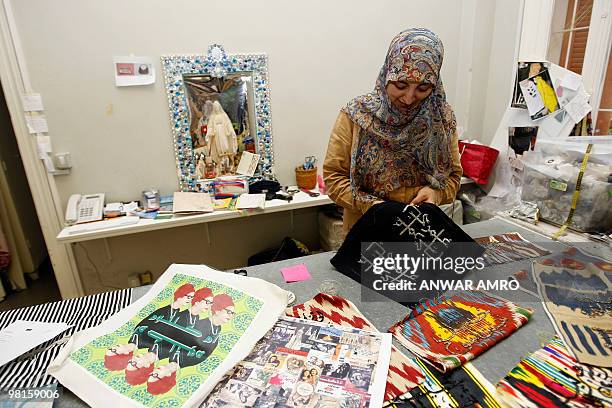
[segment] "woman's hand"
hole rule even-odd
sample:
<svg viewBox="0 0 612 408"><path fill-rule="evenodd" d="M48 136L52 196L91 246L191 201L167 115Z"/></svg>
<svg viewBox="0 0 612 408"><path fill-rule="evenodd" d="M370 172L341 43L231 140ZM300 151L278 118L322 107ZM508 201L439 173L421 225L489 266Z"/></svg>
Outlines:
<svg viewBox="0 0 612 408"><path fill-rule="evenodd" d="M410 205L415 205L420 204L425 202L435 204L437 205L439 200L438 195L436 191L430 187L422 187L418 192L415 198L411 201Z"/></svg>

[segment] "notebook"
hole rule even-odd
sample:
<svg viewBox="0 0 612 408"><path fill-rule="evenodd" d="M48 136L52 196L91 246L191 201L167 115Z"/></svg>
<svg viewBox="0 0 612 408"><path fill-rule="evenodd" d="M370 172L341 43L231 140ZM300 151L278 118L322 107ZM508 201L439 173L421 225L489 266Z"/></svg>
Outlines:
<svg viewBox="0 0 612 408"><path fill-rule="evenodd" d="M213 205L209 194L205 193L187 192L175 192L173 200L173 214L194 214L212 212L213 210Z"/></svg>

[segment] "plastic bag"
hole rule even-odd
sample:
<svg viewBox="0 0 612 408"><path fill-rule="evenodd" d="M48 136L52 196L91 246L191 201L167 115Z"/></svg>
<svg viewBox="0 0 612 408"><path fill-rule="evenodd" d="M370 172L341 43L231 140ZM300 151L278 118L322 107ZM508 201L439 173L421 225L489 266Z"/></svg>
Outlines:
<svg viewBox="0 0 612 408"><path fill-rule="evenodd" d="M564 224L567 220L580 169L588 143L575 141L543 141L538 141L535 151L525 156L525 168L523 182L522 200L535 202L540 210L541 218L557 224ZM580 194L572 220L569 226L577 230L587 232L604 232L612 229L612 184L609 180L612 173L612 145L602 140L603 143L595 143L590 154L582 180Z"/></svg>

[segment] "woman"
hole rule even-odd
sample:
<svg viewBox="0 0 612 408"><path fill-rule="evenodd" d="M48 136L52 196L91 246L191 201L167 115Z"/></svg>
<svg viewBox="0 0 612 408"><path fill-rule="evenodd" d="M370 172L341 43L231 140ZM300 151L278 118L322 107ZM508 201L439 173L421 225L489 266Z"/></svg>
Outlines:
<svg viewBox="0 0 612 408"><path fill-rule="evenodd" d="M440 204L452 202L458 190L462 173L458 148L455 115L447 102L440 74L443 57L443 46L441 40L430 30L418 28L407 30L399 34L392 40L383 66L380 72L373 92L353 99L341 111L332 131L323 170L325 181L330 198L344 209L344 233L348 232L351 227L372 205L385 200L392 200L416 205L425 202Z"/></svg>

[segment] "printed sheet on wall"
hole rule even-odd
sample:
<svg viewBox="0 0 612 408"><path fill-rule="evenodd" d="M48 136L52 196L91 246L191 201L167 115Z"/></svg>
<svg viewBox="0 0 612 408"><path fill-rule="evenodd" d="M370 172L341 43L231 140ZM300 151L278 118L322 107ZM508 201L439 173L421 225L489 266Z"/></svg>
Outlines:
<svg viewBox="0 0 612 408"><path fill-rule="evenodd" d="M139 407L176 406L197 407L215 386L234 365L246 357L254 346L274 324L286 307L289 293L263 280L223 273L204 266L173 264L158 280L147 294L97 327L77 333L50 366L49 373L89 405L95 407L130 406Z"/></svg>

